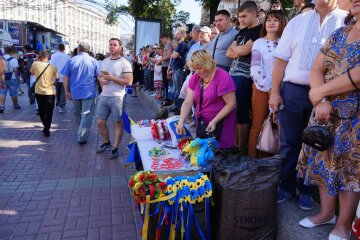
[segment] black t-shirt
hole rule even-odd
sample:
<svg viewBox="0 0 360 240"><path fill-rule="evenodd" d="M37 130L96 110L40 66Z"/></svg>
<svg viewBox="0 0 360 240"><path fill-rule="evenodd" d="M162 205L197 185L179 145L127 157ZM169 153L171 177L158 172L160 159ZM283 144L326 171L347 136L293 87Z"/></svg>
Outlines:
<svg viewBox="0 0 360 240"><path fill-rule="evenodd" d="M250 39L254 42L260 37L260 33L262 28L262 24L260 24L255 27L251 28L247 28L241 29L237 35L235 37L234 41L236 41L238 45L245 45ZM243 75L247 76L251 73L250 72L251 53L246 56L243 56L238 58L233 61L230 72L231 75L235 74L236 75ZM243 74L238 74L240 73L245 73Z"/></svg>

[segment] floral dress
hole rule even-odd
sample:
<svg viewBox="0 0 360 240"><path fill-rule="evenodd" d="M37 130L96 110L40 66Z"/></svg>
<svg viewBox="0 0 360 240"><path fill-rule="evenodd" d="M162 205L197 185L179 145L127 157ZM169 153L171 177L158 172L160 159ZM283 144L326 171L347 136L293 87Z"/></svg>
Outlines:
<svg viewBox="0 0 360 240"><path fill-rule="evenodd" d="M304 144L300 154L298 165L298 177L304 178L304 183L316 185L325 189L328 194L333 195L337 195L339 191L360 192L360 118L358 112L355 118L352 118L356 112L360 108L358 99L359 94L356 90L351 92L329 97L333 107L333 114L330 120L330 129L334 137L332 146L328 150L321 152L314 149ZM325 82L333 80L347 71L360 65L360 40L350 43L346 42L347 37L353 25L344 27L337 29L320 50L325 56L324 64L325 70ZM313 117L308 125L313 125ZM352 76L354 80L356 76Z"/></svg>

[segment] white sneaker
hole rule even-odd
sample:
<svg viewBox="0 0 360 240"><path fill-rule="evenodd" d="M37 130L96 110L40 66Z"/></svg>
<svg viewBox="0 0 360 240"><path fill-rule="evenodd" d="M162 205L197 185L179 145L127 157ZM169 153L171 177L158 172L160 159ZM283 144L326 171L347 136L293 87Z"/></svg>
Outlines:
<svg viewBox="0 0 360 240"><path fill-rule="evenodd" d="M156 93L151 94L152 97L154 97L158 94Z"/></svg>
<svg viewBox="0 0 360 240"><path fill-rule="evenodd" d="M58 110L59 113L65 113L65 109L61 107L59 107Z"/></svg>

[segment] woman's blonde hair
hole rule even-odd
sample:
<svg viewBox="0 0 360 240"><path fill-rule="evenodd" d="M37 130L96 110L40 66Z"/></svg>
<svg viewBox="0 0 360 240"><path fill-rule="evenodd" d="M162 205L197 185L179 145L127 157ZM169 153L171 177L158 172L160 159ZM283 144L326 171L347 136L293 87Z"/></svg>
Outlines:
<svg viewBox="0 0 360 240"><path fill-rule="evenodd" d="M215 61L209 53L205 50L197 50L192 53L188 62L188 66L193 70L196 68L202 68L206 70L211 71L215 70L216 66L216 62Z"/></svg>

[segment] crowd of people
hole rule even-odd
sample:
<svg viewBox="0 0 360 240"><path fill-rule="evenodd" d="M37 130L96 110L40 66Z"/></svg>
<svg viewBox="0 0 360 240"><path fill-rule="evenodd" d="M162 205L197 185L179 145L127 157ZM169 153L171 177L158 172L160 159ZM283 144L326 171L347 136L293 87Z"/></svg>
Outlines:
<svg viewBox="0 0 360 240"><path fill-rule="evenodd" d="M259 10L255 2L247 1L240 6L237 19L232 19L228 11L220 10L216 13L214 24L208 27L194 25L191 34L193 40L186 42L186 33L182 28L177 31L173 40L166 35L161 36L160 45L149 46L143 49L138 57L143 64L144 70L143 82L148 90L158 89L154 97L158 99L165 98L164 104L173 103L168 109L180 115L180 121L177 129L180 133L185 121L193 108L197 131L205 124L210 136L217 136L220 148L227 149L235 146L244 154L254 157L262 157L270 155L257 149L258 138L265 120L270 115L280 130L280 154L284 157L278 194L278 204L283 202L299 193L299 207L304 210L310 210L314 208L313 195L315 185L319 188L321 205L320 213L301 220L299 224L307 229L323 224L336 224L328 239L349 239L351 223L360 197L360 175L358 133L359 98L358 93L360 55L359 40L360 23L357 21L360 10L359 1L318 1L314 4L299 0L295 0L293 9L287 16L279 1L272 2L269 11ZM331 146L327 150L322 152L302 143L302 133L306 127L324 122L330 124L333 137ZM155 79L157 65L164 63L162 86ZM337 197L339 199L340 215L335 218L335 209ZM180 89L186 89L185 97ZM166 47L166 51L159 51L162 47Z"/></svg>
<svg viewBox="0 0 360 240"><path fill-rule="evenodd" d="M73 102L78 126L77 143L86 144L94 112L103 142L97 149L98 154L111 149L110 158L116 158L122 134L122 112L126 86L133 85L133 97L137 97L138 89L151 92L154 98L162 102L163 107L181 116L176 130L180 132L191 112L197 129L205 129L207 134L217 138L221 149L237 148L241 153L253 157L264 157L270 154L257 149L258 140L265 120L270 116L280 131L279 152L283 159L278 195L278 204L298 194L299 208L310 211L314 206L312 195L315 186L319 188L321 208L319 213L301 220L299 224L307 229L324 224L336 224L328 239L348 239L352 220L360 197L359 122L360 99L358 87L360 80L360 21L360 0L317 0L315 4L294 0L294 8L287 16L279 0L271 2L269 10L259 9L255 1L246 1L240 6L237 19L232 19L228 10L218 10L215 15L215 22L209 26L194 25L188 35L185 28L179 28L172 39L168 34L161 35L159 43L142 47L137 56L134 52L124 57L120 39L112 38L109 42L109 56L97 55L96 59L89 55L90 47L88 43L81 42L72 58L64 53L64 46L60 44L57 52L51 56L44 50L35 55L28 46L24 46L24 53L17 62L12 47L5 47L5 54L0 65L1 83L0 98L0 113L4 112L5 95L9 92L16 110L21 109L16 96L23 93L19 83L21 75L29 87L29 102L33 104L35 95L41 120L44 126L43 133L46 137L50 136L50 129L55 101L59 112L65 112L66 99ZM302 140L302 133L306 127L326 122L331 126L330 131L333 136L331 146L324 152L305 145ZM107 121L111 115L114 122L114 143L110 142ZM337 199L340 207L339 216L334 216ZM35 86L33 95L31 86Z"/></svg>

